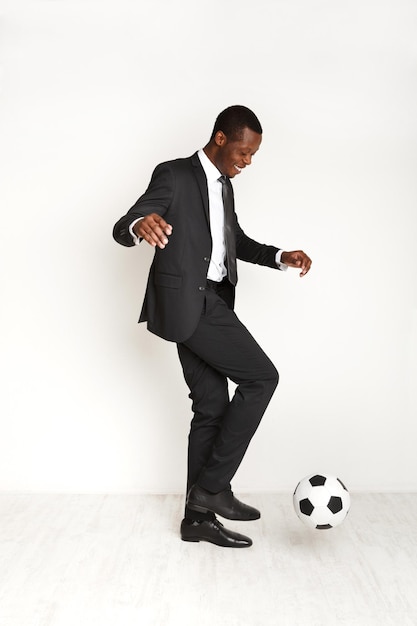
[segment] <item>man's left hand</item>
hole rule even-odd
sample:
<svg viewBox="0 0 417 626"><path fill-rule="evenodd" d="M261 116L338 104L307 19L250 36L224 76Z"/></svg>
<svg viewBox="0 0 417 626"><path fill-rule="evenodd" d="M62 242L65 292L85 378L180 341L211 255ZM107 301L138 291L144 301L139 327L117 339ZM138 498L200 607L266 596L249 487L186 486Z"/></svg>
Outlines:
<svg viewBox="0 0 417 626"><path fill-rule="evenodd" d="M283 252L281 256L281 262L291 267L301 268L300 277L303 277L310 269L312 261L302 250L296 250L298 251Z"/></svg>

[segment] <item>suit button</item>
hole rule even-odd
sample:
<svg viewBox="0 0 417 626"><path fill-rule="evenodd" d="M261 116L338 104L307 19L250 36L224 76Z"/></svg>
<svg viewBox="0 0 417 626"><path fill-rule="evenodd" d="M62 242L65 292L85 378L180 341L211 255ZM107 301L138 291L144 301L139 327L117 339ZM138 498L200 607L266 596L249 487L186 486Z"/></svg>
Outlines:
<svg viewBox="0 0 417 626"><path fill-rule="evenodd" d="M210 258L209 257L205 257L202 259L206 262L209 262L210 260Z"/></svg>
<svg viewBox="0 0 417 626"><path fill-rule="evenodd" d="M200 286L197 288L201 291L204 291L205 289L205 287L204 286Z"/></svg>

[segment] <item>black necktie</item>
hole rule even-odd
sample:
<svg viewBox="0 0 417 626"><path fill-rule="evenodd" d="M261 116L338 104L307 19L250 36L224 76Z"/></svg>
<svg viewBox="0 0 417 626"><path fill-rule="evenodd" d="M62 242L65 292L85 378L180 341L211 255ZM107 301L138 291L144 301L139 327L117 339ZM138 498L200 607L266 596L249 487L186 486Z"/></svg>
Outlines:
<svg viewBox="0 0 417 626"><path fill-rule="evenodd" d="M222 193L224 209L224 227L226 250L226 257L228 277L229 282L233 285L236 285L237 281L236 254L235 227L235 222L233 206L232 189L229 179L225 176L221 176L219 180L222 184Z"/></svg>

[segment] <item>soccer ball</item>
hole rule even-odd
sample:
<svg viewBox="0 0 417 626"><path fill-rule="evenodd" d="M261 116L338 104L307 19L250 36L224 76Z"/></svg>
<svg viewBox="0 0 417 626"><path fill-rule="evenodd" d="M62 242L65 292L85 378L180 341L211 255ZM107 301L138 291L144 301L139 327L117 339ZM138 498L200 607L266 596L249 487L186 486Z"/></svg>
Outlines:
<svg viewBox="0 0 417 626"><path fill-rule="evenodd" d="M299 518L305 523L312 528L319 529L330 529L342 523L348 513L350 506L350 495L345 486L339 478L327 475L314 474L306 477L299 482L293 494L293 502L295 510Z"/></svg>

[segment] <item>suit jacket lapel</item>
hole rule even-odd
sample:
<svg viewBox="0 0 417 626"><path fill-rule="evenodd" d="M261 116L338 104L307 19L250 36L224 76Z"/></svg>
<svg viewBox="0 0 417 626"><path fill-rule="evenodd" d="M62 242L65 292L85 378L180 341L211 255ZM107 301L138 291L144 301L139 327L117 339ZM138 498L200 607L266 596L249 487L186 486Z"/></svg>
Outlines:
<svg viewBox="0 0 417 626"><path fill-rule="evenodd" d="M193 169L195 175L199 186L203 204L204 210L208 225L209 225L209 205L207 183L206 175L205 174L199 158L197 152L191 157Z"/></svg>

